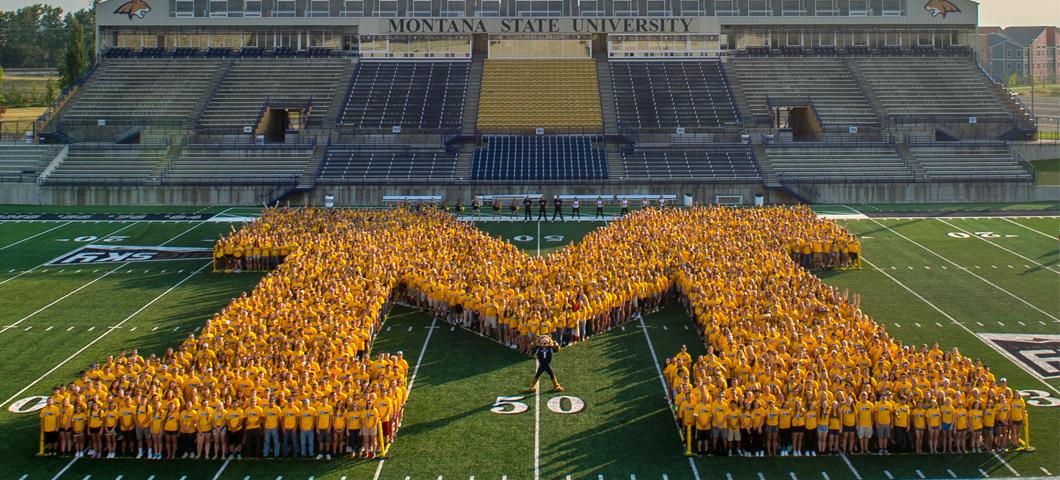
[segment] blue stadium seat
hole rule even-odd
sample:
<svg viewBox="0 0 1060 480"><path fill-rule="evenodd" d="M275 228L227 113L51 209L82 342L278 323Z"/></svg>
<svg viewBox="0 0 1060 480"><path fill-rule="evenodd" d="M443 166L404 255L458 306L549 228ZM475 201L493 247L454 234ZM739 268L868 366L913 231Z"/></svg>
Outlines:
<svg viewBox="0 0 1060 480"><path fill-rule="evenodd" d="M470 66L470 62L417 62L361 61L358 66L339 122L346 128L389 131L393 126L400 126L404 129L429 130L447 130L461 126Z"/></svg>
<svg viewBox="0 0 1060 480"><path fill-rule="evenodd" d="M719 61L681 61L677 62L623 61L609 62L611 73L618 122L620 126L637 129L672 129L676 127L695 128L719 127L741 121L734 99Z"/></svg>
<svg viewBox="0 0 1060 480"><path fill-rule="evenodd" d="M701 145L654 147L638 147L633 151L622 154L625 175L632 178L655 179L701 179L715 181L759 181L760 176L751 147L747 145L738 144L730 145L719 144L717 145Z"/></svg>
<svg viewBox="0 0 1060 480"><path fill-rule="evenodd" d="M604 179L608 178L607 157L605 150L593 146L593 136L495 136L486 138L487 146L476 149L473 155L471 167L471 178L477 180L589 180Z"/></svg>

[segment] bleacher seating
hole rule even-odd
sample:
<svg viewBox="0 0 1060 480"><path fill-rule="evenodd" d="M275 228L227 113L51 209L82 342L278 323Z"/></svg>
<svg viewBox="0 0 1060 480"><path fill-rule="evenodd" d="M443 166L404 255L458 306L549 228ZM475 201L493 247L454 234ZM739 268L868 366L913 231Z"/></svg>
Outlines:
<svg viewBox="0 0 1060 480"><path fill-rule="evenodd" d="M757 181L760 177L754 159L754 155L749 145L698 145L694 146L640 147L633 151L622 155L625 176L634 178L655 179L690 179L720 181Z"/></svg>
<svg viewBox="0 0 1060 480"><path fill-rule="evenodd" d="M206 107L199 121L200 128L222 131L241 131L246 126L255 127L265 103L279 107L302 107L311 99L311 112L308 126L320 125L328 118L335 90L340 82L344 82L342 72L349 59L337 58L284 58L242 58L235 60Z"/></svg>
<svg viewBox="0 0 1060 480"><path fill-rule="evenodd" d="M609 65L612 81L618 125L641 129L685 127L689 128L722 126L739 121L736 105L718 61L610 61Z"/></svg>
<svg viewBox="0 0 1060 480"><path fill-rule="evenodd" d="M602 130L602 118L595 60L502 60L486 59L484 66L477 123L479 130L486 132L526 131L541 127L548 133L550 128L563 131L596 132Z"/></svg>
<svg viewBox="0 0 1060 480"><path fill-rule="evenodd" d="M195 114L195 110L208 90L211 83L219 73L222 59L192 58L106 58L60 113L60 120L64 123L82 123L95 124L98 119L105 119L110 123L130 122L182 124Z"/></svg>
<svg viewBox="0 0 1060 480"><path fill-rule="evenodd" d="M13 182L34 181L58 152L58 147L47 145L37 145L12 143L13 144L0 144L0 181L9 181Z"/></svg>
<svg viewBox="0 0 1060 480"><path fill-rule="evenodd" d="M608 177L606 152L602 149L593 146L593 137L587 136L495 136L486 138L487 146L476 149L473 155L471 167L471 178L478 180L583 180L604 179Z"/></svg>
<svg viewBox="0 0 1060 480"><path fill-rule="evenodd" d="M137 144L129 145L107 144L71 144L66 158L59 167L46 177L45 183L85 183L104 184L108 183L125 184L136 184L146 182L153 172L161 163L168 147L161 145L143 145Z"/></svg>
<svg viewBox="0 0 1060 480"><path fill-rule="evenodd" d="M165 180L170 183L183 182L208 183L246 183L251 184L290 181L301 175L313 153L313 145L244 145L236 146L190 145L184 147L178 157L167 169L164 175Z"/></svg>
<svg viewBox="0 0 1060 480"><path fill-rule="evenodd" d="M921 165L928 179L956 180L960 179L977 180L1002 179L1030 179L1032 175L1022 167L1006 144L1000 143L976 144L972 143L948 145L941 144L923 145L910 145L910 151Z"/></svg>
<svg viewBox="0 0 1060 480"><path fill-rule="evenodd" d="M834 146L800 145L771 146L766 148L770 164L780 177L831 181L887 179L892 180L909 180L913 178L913 170L903 161L894 145L855 144Z"/></svg>
<svg viewBox="0 0 1060 480"><path fill-rule="evenodd" d="M963 120L970 116L975 116L985 119L989 117L1008 117L1012 116L994 90L987 77L981 72L972 59L956 57L863 57L854 60L854 67L860 71L884 110L901 122L902 116L955 117Z"/></svg>
<svg viewBox="0 0 1060 480"><path fill-rule="evenodd" d="M824 128L835 127L844 129L849 126L870 126L878 124L876 116L852 74L844 66L843 59L827 57L810 57L788 58L777 57L761 58L734 58L729 69L740 84L747 98L751 112L756 118L769 118L768 99L812 99Z"/></svg>
<svg viewBox="0 0 1060 480"><path fill-rule="evenodd" d="M336 183L353 182L370 179L403 180L425 180L450 179L454 177L458 155L434 148L396 148L392 146L382 147L347 145L332 145L327 151L319 178L320 183Z"/></svg>
<svg viewBox="0 0 1060 480"><path fill-rule="evenodd" d="M388 131L394 126L400 126L405 129L433 130L443 130L461 126L468 79L470 63L449 61L429 62L361 61L358 65L340 120L342 125L360 129L384 129Z"/></svg>

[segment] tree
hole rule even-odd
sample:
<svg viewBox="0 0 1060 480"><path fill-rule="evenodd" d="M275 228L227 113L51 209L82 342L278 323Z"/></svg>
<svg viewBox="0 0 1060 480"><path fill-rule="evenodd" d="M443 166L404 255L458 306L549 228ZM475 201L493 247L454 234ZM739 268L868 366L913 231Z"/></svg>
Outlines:
<svg viewBox="0 0 1060 480"><path fill-rule="evenodd" d="M43 98L43 102L44 106L50 106L56 100L57 90L57 86L54 80L49 79L46 83L45 90Z"/></svg>
<svg viewBox="0 0 1060 480"><path fill-rule="evenodd" d="M84 44L84 30L81 24L74 15L67 15L67 37L68 39L64 61L60 69L63 85L65 87L70 85L80 77L87 67L87 59Z"/></svg>
<svg viewBox="0 0 1060 480"><path fill-rule="evenodd" d="M1012 73L1009 78L1008 81L1008 86L1011 88L1019 85L1019 78L1017 74L1016 73Z"/></svg>

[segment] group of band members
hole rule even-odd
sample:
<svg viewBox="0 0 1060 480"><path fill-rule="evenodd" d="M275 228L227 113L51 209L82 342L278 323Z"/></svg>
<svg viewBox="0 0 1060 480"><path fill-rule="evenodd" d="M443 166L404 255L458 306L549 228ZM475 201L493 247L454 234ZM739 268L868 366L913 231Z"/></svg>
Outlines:
<svg viewBox="0 0 1060 480"><path fill-rule="evenodd" d="M558 195L553 195L551 200L542 195L533 197L526 195L521 198L513 197L509 199L506 207L501 199L496 198L488 202L493 218L518 218L520 210L524 222L537 221L566 221L564 214L567 203ZM440 202L428 201L409 201L399 203L399 207L416 210L427 209L436 209L449 212L459 216L464 215L469 207L474 218L478 218L482 215L483 203L477 196L467 205L459 199L451 207L445 199ZM620 208L619 212L622 217L631 211L631 201L627 198L622 198L616 202L598 196L588 202L595 207L594 219L605 219L605 208L615 205ZM638 207L642 209L653 207L663 208L671 205L663 195L656 198L641 197ZM569 204L571 218L581 218L582 199L573 197ZM535 205L537 213L535 218L534 213ZM551 203L551 217L549 208Z"/></svg>

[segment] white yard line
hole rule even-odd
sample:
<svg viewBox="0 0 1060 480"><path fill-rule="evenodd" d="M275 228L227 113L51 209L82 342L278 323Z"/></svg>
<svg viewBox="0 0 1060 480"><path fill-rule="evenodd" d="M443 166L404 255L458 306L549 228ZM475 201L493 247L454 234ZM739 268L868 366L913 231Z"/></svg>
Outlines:
<svg viewBox="0 0 1060 480"><path fill-rule="evenodd" d="M16 279L24 275L29 273L33 273L35 269L40 268L44 266L53 260L49 260L37 266L24 271L19 274L3 280L4 281L0 281L0 286L8 282ZM134 225L139 222L134 222L105 235L99 238L106 238L116 234Z"/></svg>
<svg viewBox="0 0 1060 480"><path fill-rule="evenodd" d="M115 268L88 282L48 304L29 314L17 321L0 329L0 333L3 333L17 326L23 322L44 311L65 299L71 296L93 284L128 264L129 263L123 263Z"/></svg>
<svg viewBox="0 0 1060 480"><path fill-rule="evenodd" d="M652 342L642 315L639 319L642 332L643 332L649 347L650 353L660 381L669 410L674 420L679 433L679 438L683 438L680 425L674 413L669 395L669 391ZM695 480L700 480L700 475L693 459L689 456L688 461Z"/></svg>
<svg viewBox="0 0 1060 480"><path fill-rule="evenodd" d="M535 403L535 418L534 441L534 480L540 480L540 388L534 388ZM539 362L535 359L534 365L535 373ZM540 226L540 221L538 225Z"/></svg>
<svg viewBox="0 0 1060 480"><path fill-rule="evenodd" d="M536 247L537 251L536 254L539 258L541 255L541 223L539 220L537 223Z"/></svg>
<svg viewBox="0 0 1060 480"><path fill-rule="evenodd" d="M232 457L228 457L218 470L213 477L213 480L217 480L230 463Z"/></svg>
<svg viewBox="0 0 1060 480"><path fill-rule="evenodd" d="M844 453L840 455L841 458L851 471L857 480L863 480L861 475L849 459Z"/></svg>
<svg viewBox="0 0 1060 480"><path fill-rule="evenodd" d="M1055 321L1060 321L1060 319L1050 313L1043 310L1020 297L986 279L981 276L943 256L906 236L892 229L886 225L874 219L870 218L870 220L892 233L904 239L948 263L1002 292Z"/></svg>
<svg viewBox="0 0 1060 480"><path fill-rule="evenodd" d="M1007 222L1018 226L1033 232L1049 238L1055 240L1059 240L1055 235L1051 235L1047 233L1041 231L1018 222L1013 221L1010 219L1002 217L1002 221L1003 220Z"/></svg>
<svg viewBox="0 0 1060 480"><path fill-rule="evenodd" d="M430 340L436 327L437 317L433 317L431 325L428 328L428 332L426 336L412 373L408 383L407 395L410 399L413 386ZM381 459L373 476L373 480L378 480L384 465L386 459Z"/></svg>
<svg viewBox="0 0 1060 480"><path fill-rule="evenodd" d="M49 229L26 238L19 240L5 246L0 247L0 251L4 250L11 247L15 246L32 239L48 233L63 227L72 223L73 222L67 222Z"/></svg>
<svg viewBox="0 0 1060 480"><path fill-rule="evenodd" d="M196 223L191 227L170 239L160 244L159 246L165 246L170 243L183 236L189 232L197 228L205 223L200 221Z"/></svg>
<svg viewBox="0 0 1060 480"><path fill-rule="evenodd" d="M995 452L993 455L1001 464L1015 476L1019 477L1020 473L1018 472L1010 465L999 455Z"/></svg>
<svg viewBox="0 0 1060 480"><path fill-rule="evenodd" d="M45 378L82 353L96 343L118 328L108 328L97 337L52 368L0 404L1 408L14 400ZM172 291L189 280L207 267L213 264L211 260L163 292L115 325L115 327L120 327L128 321L152 305Z"/></svg>
<svg viewBox="0 0 1060 480"><path fill-rule="evenodd" d="M1060 274L1060 272L1046 265L1038 263L1031 259L1016 252L971 232L963 229L940 218L938 221L969 235L979 240L994 246L1026 261L1048 270L1052 272Z"/></svg>
<svg viewBox="0 0 1060 480"><path fill-rule="evenodd" d="M1007 359L1012 363L1023 370L1035 379L1058 395L1060 395L1060 390L1038 377L1038 375L1020 362L1014 360L1009 354L999 347L990 342L985 341L962 323L931 302L914 290L901 282L871 262L862 255L862 261L888 278L933 309L963 330Z"/></svg>
<svg viewBox="0 0 1060 480"><path fill-rule="evenodd" d="M78 459L80 457L75 457L69 461L53 478L52 476L52 480L56 480L62 476Z"/></svg>

